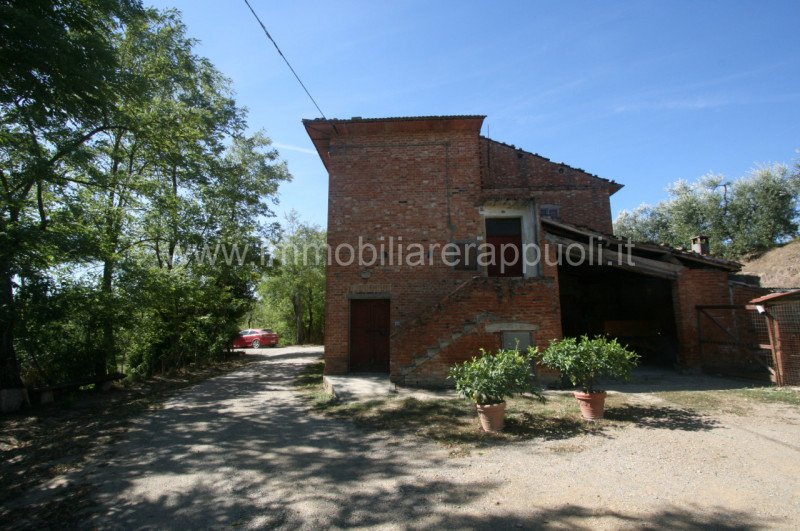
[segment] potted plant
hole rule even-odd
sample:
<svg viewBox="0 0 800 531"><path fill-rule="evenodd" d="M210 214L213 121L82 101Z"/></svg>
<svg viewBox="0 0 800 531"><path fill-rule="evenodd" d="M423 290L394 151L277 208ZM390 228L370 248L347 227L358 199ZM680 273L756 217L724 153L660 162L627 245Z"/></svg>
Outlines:
<svg viewBox="0 0 800 531"><path fill-rule="evenodd" d="M518 349L500 350L494 355L481 349L481 355L463 363L450 367L449 378L455 381L457 392L468 400L474 403L478 412L482 429L488 432L495 432L503 429L504 425L506 403L504 398L509 398L519 393L530 392L542 399L541 391L534 385L531 372L531 362L534 353L520 353Z"/></svg>
<svg viewBox="0 0 800 531"><path fill-rule="evenodd" d="M568 338L558 341L553 341L541 356L541 361L546 365L558 370L581 390L574 393L580 405L583 418L590 420L602 419L606 392L595 387L597 379L605 377L629 379L633 368L637 365L640 356L622 346L614 339L610 339L600 336L593 338L583 336L579 338Z"/></svg>

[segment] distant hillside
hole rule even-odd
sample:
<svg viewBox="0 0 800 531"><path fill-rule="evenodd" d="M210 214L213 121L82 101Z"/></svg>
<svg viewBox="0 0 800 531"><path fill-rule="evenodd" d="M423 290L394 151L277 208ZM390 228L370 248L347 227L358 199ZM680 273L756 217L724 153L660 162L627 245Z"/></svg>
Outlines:
<svg viewBox="0 0 800 531"><path fill-rule="evenodd" d="M800 237L783 246L771 250L759 257L745 263L742 272L746 274L757 275L761 278L761 286L781 288L795 288L800 287Z"/></svg>

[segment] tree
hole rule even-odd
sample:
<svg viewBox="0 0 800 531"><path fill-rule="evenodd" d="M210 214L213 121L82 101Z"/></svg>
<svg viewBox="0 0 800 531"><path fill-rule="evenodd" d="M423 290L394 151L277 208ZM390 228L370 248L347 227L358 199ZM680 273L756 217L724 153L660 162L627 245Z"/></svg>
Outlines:
<svg viewBox="0 0 800 531"><path fill-rule="evenodd" d="M2 389L17 389L34 381L54 383L105 374L111 367L142 375L216 358L227 348L239 321L254 306L256 286L266 268L254 249L274 235L271 206L276 203L278 185L291 177L264 133L246 134L246 112L236 105L229 82L208 60L197 56L176 11L145 10L131 1L61 1L0 4L9 18L0 23L0 41L11 50L44 49L28 61L0 65L10 75L4 79L0 144L2 198L0 222L0 268L2 284ZM48 30L65 49L48 54L47 43L18 29L34 23L41 17L53 27ZM234 246L252 250L248 260L211 260L203 253L188 252L210 246L229 253ZM67 75L46 75L53 67L65 72L88 67L94 71L72 83ZM35 77L40 73L45 87L25 87L25 68Z"/></svg>
<svg viewBox="0 0 800 531"><path fill-rule="evenodd" d="M259 326L267 325L276 329L283 337L287 337L296 343L322 343L324 335L325 282L325 269L327 257L326 234L320 227L300 222L296 212L292 212L287 217L287 233L275 248L275 264L265 277L259 287L260 303L249 317L259 321Z"/></svg>
<svg viewBox="0 0 800 531"><path fill-rule="evenodd" d="M761 252L798 235L800 188L800 172L790 173L785 165L775 164L768 166L760 166L738 180L729 182L719 175L706 175L694 183L679 181L668 187L669 198L655 206L644 205L632 211L622 211L615 222L615 234L637 241L649 241L677 247L687 246L693 236L701 234L709 236L712 254L733 259Z"/></svg>
<svg viewBox="0 0 800 531"><path fill-rule="evenodd" d="M140 373L149 373L204 359L221 351L229 340L232 328L252 303L255 284L262 270L258 260L245 263L210 263L179 255L181 248L214 244L255 248L259 241L270 236L272 226L264 221L272 215L268 205L274 202L279 182L289 179L288 171L264 134L244 135L245 113L236 106L227 80L208 61L193 55L193 44L176 12L147 10L147 16L130 25L118 39L121 65L136 81L140 97L122 101L118 115L129 127L111 131L92 143L92 157L75 171L92 175L104 186L84 189L78 200L90 244L81 258L102 265L97 310L102 339L96 346L94 374L102 374L118 360L117 331L125 332L121 321L132 300L144 311L132 324L133 330L151 330L147 340L136 337L127 341L127 366ZM126 282L121 294L115 287L119 280Z"/></svg>
<svg viewBox="0 0 800 531"><path fill-rule="evenodd" d="M19 363L15 348L15 329L19 320L15 299L16 280L48 267L54 260L58 213L50 211L49 200L76 184L63 173L66 162L84 157L86 143L99 133L111 128L108 118L113 112L117 97L126 91L109 36L141 13L138 3L125 0L5 0L0 7L0 96L0 237L0 389L10 392L22 386ZM11 403L9 407L16 407L10 394L3 393Z"/></svg>

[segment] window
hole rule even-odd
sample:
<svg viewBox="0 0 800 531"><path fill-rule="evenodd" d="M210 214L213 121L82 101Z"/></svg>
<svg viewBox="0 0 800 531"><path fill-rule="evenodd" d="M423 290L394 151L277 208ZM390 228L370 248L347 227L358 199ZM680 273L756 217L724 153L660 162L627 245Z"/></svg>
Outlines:
<svg viewBox="0 0 800 531"><path fill-rule="evenodd" d="M560 208L558 205L546 204L540 206L540 213L541 217L546 218L557 220L560 219Z"/></svg>
<svg viewBox="0 0 800 531"><path fill-rule="evenodd" d="M518 348L520 352L525 352L532 344L532 333L529 331L504 331L502 334L502 349L511 349Z"/></svg>

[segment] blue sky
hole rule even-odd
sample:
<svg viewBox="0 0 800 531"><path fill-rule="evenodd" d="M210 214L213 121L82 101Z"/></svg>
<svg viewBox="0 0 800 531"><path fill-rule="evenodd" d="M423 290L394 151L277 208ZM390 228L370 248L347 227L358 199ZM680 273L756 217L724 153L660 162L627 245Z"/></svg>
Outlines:
<svg viewBox="0 0 800 531"><path fill-rule="evenodd" d="M484 114L492 137L627 185L611 199L614 213L664 199L667 184L678 179L693 180L709 171L736 178L760 162L794 162L800 143L800 1L762 1L488 2L450 1L300 1L250 0L257 12L329 118L459 114ZM282 187L280 213L295 208L303 219L325 226L327 205L327 175L299 121L319 115L265 36L242 0L156 0L150 6L179 8L190 35L200 40L198 50L232 80L240 104L248 107L250 128L266 130L288 164L295 181Z"/></svg>

